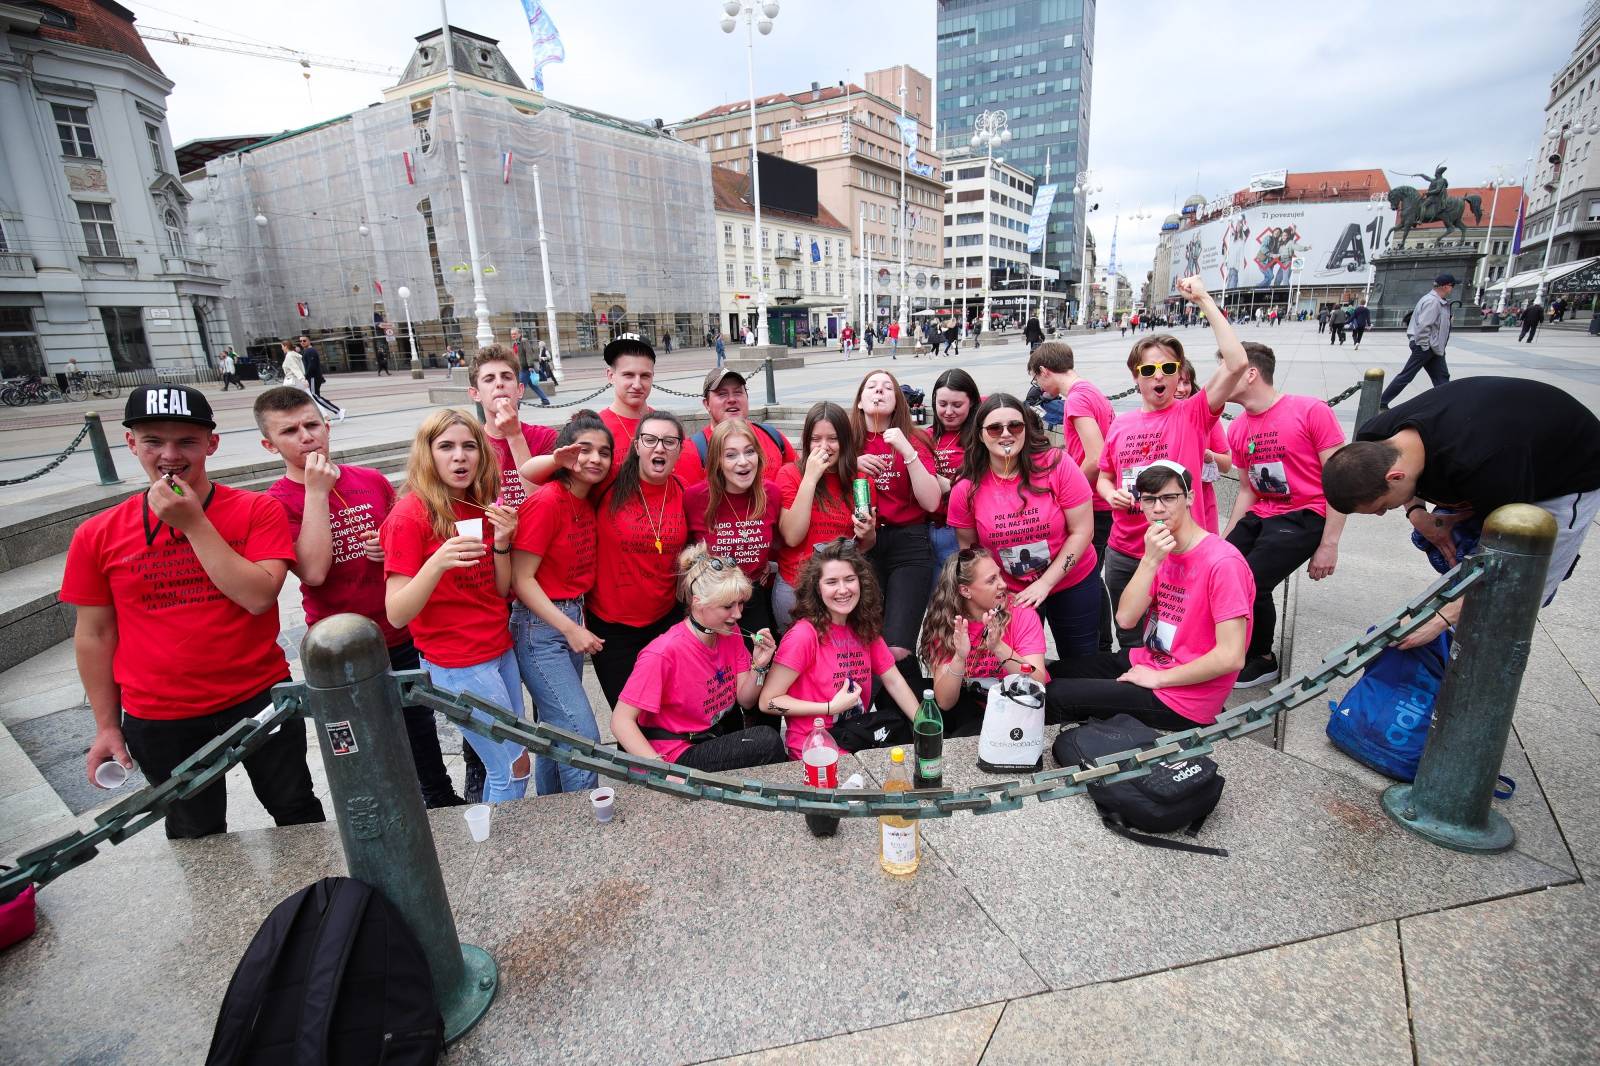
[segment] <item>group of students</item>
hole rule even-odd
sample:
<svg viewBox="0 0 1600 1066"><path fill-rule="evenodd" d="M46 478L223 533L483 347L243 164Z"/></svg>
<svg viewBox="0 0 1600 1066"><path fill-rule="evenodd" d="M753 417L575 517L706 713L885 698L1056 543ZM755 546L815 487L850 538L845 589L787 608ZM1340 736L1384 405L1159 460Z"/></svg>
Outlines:
<svg viewBox="0 0 1600 1066"><path fill-rule="evenodd" d="M1066 343L1040 343L1027 363L1036 385L1064 403L1064 447L1053 446L1034 410L1010 394L982 395L966 371L950 368L934 383L932 432L916 427L897 379L885 369L865 374L848 409L825 400L806 412L798 450L775 428L749 419L745 379L719 367L706 374L702 397L711 424L691 436L677 416L649 408L656 354L645 341L624 334L604 349L613 403L554 429L522 423L519 360L498 345L480 350L468 375L485 420L447 407L428 415L417 430L399 494L381 472L329 460L329 423L303 390L269 388L254 405L265 448L283 457L286 475L263 496L209 483L203 467L217 440L205 397L183 386L146 386L129 398L128 440L152 488L85 524L73 541L61 598L79 605L78 657L98 726L87 769L113 757L159 781L193 748L195 720L208 738L259 709L288 669L277 643L276 597L288 568L301 579L307 624L343 611L366 615L381 627L395 669L426 668L436 685L530 715L593 740L600 732L581 675L590 660L623 749L704 769L729 770L795 757L817 718L845 751L907 741L921 690L932 689L951 737L977 734L990 684L1020 672L1046 684L1050 722L1127 712L1163 728L1213 722L1231 688L1273 680L1271 589L1309 558L1313 578L1333 572L1343 516L1325 516L1320 463L1343 439L1325 403L1274 391L1271 349L1241 344L1197 278L1180 284L1216 334L1219 366L1201 389L1176 337L1146 334L1128 356L1141 407L1116 417L1102 391L1077 374ZM485 772L484 800L587 788L595 774L464 731ZM280 825L322 817L305 773L265 784L252 759L303 760L304 735L288 729L245 764ZM431 712L410 708L405 721L421 788L430 806L459 802L445 773ZM1239 501L1224 530L1206 478L1229 461L1241 468ZM168 822L171 836L222 830L225 795L201 809ZM180 653L196 639L230 651L226 670ZM1217 419L1229 399L1245 407L1224 440ZM1046 663L1046 626L1057 656Z"/></svg>

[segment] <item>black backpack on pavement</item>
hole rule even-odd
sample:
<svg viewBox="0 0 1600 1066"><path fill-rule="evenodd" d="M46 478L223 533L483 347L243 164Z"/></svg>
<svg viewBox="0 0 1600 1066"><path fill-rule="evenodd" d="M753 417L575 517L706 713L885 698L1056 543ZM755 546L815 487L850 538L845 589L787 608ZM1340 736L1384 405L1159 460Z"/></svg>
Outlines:
<svg viewBox="0 0 1600 1066"><path fill-rule="evenodd" d="M422 1066L439 1062L444 1043L443 1021L435 1000L431 972L421 947L397 909L380 893L362 881L329 876L295 893L273 908L244 953L221 1004L206 1066L275 1066L289 1062L301 1066L350 1066L383 1063L387 1066Z"/></svg>
<svg viewBox="0 0 1600 1066"><path fill-rule="evenodd" d="M1108 828L1131 841L1155 847L1226 857L1228 851L1146 834L1182 831L1189 837L1195 837L1218 802L1225 783L1214 761L1205 757L1193 757L1179 762L1151 764L1149 775L1112 783L1089 783L1088 790ZM1098 758L1147 746L1161 734L1132 716L1123 713L1106 720L1090 720L1075 728L1063 729L1051 748L1058 766L1093 765Z"/></svg>

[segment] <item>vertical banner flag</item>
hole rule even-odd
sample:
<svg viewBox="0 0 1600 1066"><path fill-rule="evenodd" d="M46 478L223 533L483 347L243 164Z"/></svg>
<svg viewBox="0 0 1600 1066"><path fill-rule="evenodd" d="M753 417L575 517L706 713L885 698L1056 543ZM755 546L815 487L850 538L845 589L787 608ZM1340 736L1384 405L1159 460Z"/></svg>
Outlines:
<svg viewBox="0 0 1600 1066"><path fill-rule="evenodd" d="M297 301L296 304L298 315L303 318L309 318L309 308L307 303L301 301Z"/></svg>
<svg viewBox="0 0 1600 1066"><path fill-rule="evenodd" d="M913 170L916 166L916 155L918 143L918 128L917 119L913 116L898 116L896 120L899 130L902 143L906 151L906 167Z"/></svg>
<svg viewBox="0 0 1600 1066"><path fill-rule="evenodd" d="M513 157L513 152L509 150L502 152L502 178L503 184L509 184L511 176Z"/></svg>
<svg viewBox="0 0 1600 1066"><path fill-rule="evenodd" d="M415 185L415 174L413 162L410 151L403 151L402 153L404 168L408 185Z"/></svg>
<svg viewBox="0 0 1600 1066"><path fill-rule="evenodd" d="M1520 254L1524 229L1525 213L1527 200L1526 196L1521 196L1512 239L1511 252L1513 256ZM1507 275L1513 272L1508 269Z"/></svg>
<svg viewBox="0 0 1600 1066"><path fill-rule="evenodd" d="M1027 242L1027 249L1030 254L1040 251L1043 246L1049 217L1058 186L1054 184L1036 186L1035 200L1029 222Z"/></svg>
<svg viewBox="0 0 1600 1066"><path fill-rule="evenodd" d="M380 297L383 295L383 289L381 283L382 282L375 278L373 280L373 285L376 292Z"/></svg>
<svg viewBox="0 0 1600 1066"><path fill-rule="evenodd" d="M821 261L822 256L817 241L813 238L810 243L810 248L811 262L816 263Z"/></svg>
<svg viewBox="0 0 1600 1066"><path fill-rule="evenodd" d="M522 0L533 42L534 86L537 91L544 92L542 68L549 63L565 61L564 47L559 34L543 4L532 0Z"/></svg>

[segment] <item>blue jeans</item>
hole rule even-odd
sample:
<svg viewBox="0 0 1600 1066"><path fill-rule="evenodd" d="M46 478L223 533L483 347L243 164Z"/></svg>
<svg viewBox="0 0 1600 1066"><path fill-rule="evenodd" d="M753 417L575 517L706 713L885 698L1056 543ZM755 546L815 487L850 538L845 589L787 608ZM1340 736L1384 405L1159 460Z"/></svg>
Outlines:
<svg viewBox="0 0 1600 1066"><path fill-rule="evenodd" d="M516 660L522 682L532 695L539 721L599 741L597 721L581 681L583 656L571 650L564 636L523 604L513 605L511 624ZM597 773L568 766L544 756L536 756L534 778L538 796L597 788ZM564 615L576 623L583 624L582 600L555 601Z"/></svg>
<svg viewBox="0 0 1600 1066"><path fill-rule="evenodd" d="M934 560L933 580L929 591L937 587L940 574L947 559L958 551L960 547L954 527L930 525L930 537Z"/></svg>
<svg viewBox="0 0 1600 1066"><path fill-rule="evenodd" d="M525 372L524 376L527 387L533 391L539 398L541 405L545 406L549 406L550 402L548 396L544 394L538 383L539 380L534 371L530 370Z"/></svg>
<svg viewBox="0 0 1600 1066"><path fill-rule="evenodd" d="M1094 571L1071 587L1054 591L1039 606L1040 617L1049 627L1055 642L1057 656L1062 659L1095 654L1098 649L1100 616L1106 593L1099 572Z"/></svg>
<svg viewBox="0 0 1600 1066"><path fill-rule="evenodd" d="M422 660L421 667L430 674L434 684L449 692L473 695L511 711L520 719L524 713L522 686L514 653L508 650L496 658L476 665L456 668L441 667ZM513 778L513 764L526 752L523 746L511 741L495 741L463 729L462 736L483 762L486 773L483 795L484 801L492 804L524 797L529 777ZM481 711L473 711L473 717L487 724L493 720Z"/></svg>

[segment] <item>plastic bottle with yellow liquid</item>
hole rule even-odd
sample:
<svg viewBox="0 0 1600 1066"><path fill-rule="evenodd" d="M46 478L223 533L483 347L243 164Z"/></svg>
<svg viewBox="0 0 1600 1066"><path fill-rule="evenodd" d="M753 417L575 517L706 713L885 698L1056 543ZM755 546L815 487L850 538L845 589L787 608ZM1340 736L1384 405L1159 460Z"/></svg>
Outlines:
<svg viewBox="0 0 1600 1066"><path fill-rule="evenodd" d="M919 828L916 820L897 815L881 815L880 820L880 864L885 871L895 876L909 876L917 870L920 862ZM911 773L904 748L896 747L890 751L890 770L882 789L886 792L908 791L912 789Z"/></svg>

